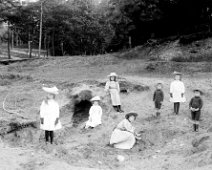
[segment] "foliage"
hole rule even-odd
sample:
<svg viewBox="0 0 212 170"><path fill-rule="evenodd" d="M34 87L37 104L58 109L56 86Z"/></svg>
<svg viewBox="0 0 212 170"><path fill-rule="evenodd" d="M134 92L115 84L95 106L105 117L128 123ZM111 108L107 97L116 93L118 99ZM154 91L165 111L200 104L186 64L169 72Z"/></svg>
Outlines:
<svg viewBox="0 0 212 170"><path fill-rule="evenodd" d="M52 55L83 55L81 54L89 55L114 51L131 47L146 43L148 39L163 39L170 36L178 36L203 32L203 34L211 31L211 26L212 3L208 0L134 0L102 0L99 4L94 0L41 0L36 3L20 7L12 0L0 0L4 3L0 3L0 19L3 21L9 21L14 32L18 29L20 37L25 44L32 40L35 47L38 45L39 37L39 30L41 7L43 3L43 31L42 48L50 51ZM190 38L184 41L190 42ZM205 34L209 36L212 34ZM205 36L200 36L200 38Z"/></svg>

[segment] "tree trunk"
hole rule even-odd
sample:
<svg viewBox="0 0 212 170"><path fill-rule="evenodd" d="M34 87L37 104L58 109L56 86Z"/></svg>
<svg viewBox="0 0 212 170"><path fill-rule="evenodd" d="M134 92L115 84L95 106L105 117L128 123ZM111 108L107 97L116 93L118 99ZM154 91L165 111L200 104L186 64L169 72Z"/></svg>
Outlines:
<svg viewBox="0 0 212 170"><path fill-rule="evenodd" d="M40 58L41 57L41 53L42 39L42 34L43 20L43 2L41 2L41 6L40 19L40 25L39 38L39 46L38 57Z"/></svg>
<svg viewBox="0 0 212 170"><path fill-rule="evenodd" d="M11 46L10 41L10 32L9 23L8 25L8 45L7 43L8 47L8 59L11 59L11 53L10 44Z"/></svg>
<svg viewBox="0 0 212 170"><path fill-rule="evenodd" d="M47 54L47 32L45 32L44 43L45 55L46 58L47 56L46 57Z"/></svg>
<svg viewBox="0 0 212 170"><path fill-rule="evenodd" d="M54 37L55 39L55 30L53 30L52 41L52 55L55 56L55 42L53 41L55 41Z"/></svg>
<svg viewBox="0 0 212 170"><path fill-rule="evenodd" d="M64 45L62 41L61 43L61 48L62 56L64 56Z"/></svg>
<svg viewBox="0 0 212 170"><path fill-rule="evenodd" d="M11 47L13 50L14 46L14 30L11 30Z"/></svg>

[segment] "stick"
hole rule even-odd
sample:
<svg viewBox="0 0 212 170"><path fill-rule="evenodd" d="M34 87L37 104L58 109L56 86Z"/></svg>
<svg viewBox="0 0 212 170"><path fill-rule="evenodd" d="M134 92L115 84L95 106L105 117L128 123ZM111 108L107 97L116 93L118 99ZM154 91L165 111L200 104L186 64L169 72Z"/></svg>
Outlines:
<svg viewBox="0 0 212 170"><path fill-rule="evenodd" d="M21 115L17 112L16 111L8 110L5 108L5 104L6 100L9 95L9 92L4 99L2 106L3 110L7 112L7 113L14 114L22 118L23 119L29 119Z"/></svg>

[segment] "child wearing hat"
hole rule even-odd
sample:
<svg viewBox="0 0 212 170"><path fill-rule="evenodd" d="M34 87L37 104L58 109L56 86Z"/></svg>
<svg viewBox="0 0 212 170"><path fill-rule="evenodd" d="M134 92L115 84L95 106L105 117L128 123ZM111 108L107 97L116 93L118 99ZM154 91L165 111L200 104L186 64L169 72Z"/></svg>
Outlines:
<svg viewBox="0 0 212 170"><path fill-rule="evenodd" d="M174 72L175 80L171 83L170 88L170 102L173 102L174 104L174 112L177 116L179 114L180 104L180 103L185 102L186 102L185 93L185 87L183 82L182 81L182 74L178 72Z"/></svg>
<svg viewBox="0 0 212 170"><path fill-rule="evenodd" d="M162 104L162 103L164 99L164 94L162 90L162 83L158 83L156 86L156 89L153 96L153 100L155 104L155 108L157 111L156 112L156 116L160 116L160 111Z"/></svg>
<svg viewBox="0 0 212 170"><path fill-rule="evenodd" d="M101 97L97 96L93 98L90 100L94 103L93 104L89 111L89 120L86 122L85 129L92 128L93 128L103 123L101 121L102 113L102 109L100 105L99 106L100 98Z"/></svg>
<svg viewBox="0 0 212 170"><path fill-rule="evenodd" d="M136 141L136 139L140 139L139 135L135 132L135 129L133 125L132 124L136 119L138 115L137 113L131 112L125 115L125 119L121 121L113 131L111 137L110 142L110 146L112 146L119 149L130 149L135 145Z"/></svg>
<svg viewBox="0 0 212 170"><path fill-rule="evenodd" d="M51 142L49 143L53 144L54 136L54 131L62 128L61 121L60 123L59 116L60 113L59 109L59 105L55 99L57 94L59 93L59 89L58 91L57 87L47 88L49 87L44 87L42 88L46 93L47 91L47 96L45 100L42 103L40 107L40 128L45 131L45 137L46 143Z"/></svg>
<svg viewBox="0 0 212 170"><path fill-rule="evenodd" d="M201 113L201 110L203 106L203 100L201 99L201 95L203 94L201 90L197 89L195 89L194 92L194 97L190 100L189 107L190 111L191 109L191 117L193 121L193 128L195 132L197 132L199 128L199 121Z"/></svg>
<svg viewBox="0 0 212 170"><path fill-rule="evenodd" d="M115 110L115 111L119 112L123 112L123 110L121 108L120 93L120 88L119 84L117 80L117 75L116 73L112 73L108 76L109 78L109 82L108 80L105 86L105 91L109 91L111 98L112 104Z"/></svg>

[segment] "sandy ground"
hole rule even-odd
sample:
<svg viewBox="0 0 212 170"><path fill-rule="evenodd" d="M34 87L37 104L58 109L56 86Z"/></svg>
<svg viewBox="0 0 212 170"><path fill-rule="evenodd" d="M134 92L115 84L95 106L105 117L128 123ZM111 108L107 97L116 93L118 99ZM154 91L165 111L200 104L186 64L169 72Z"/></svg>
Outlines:
<svg viewBox="0 0 212 170"><path fill-rule="evenodd" d="M183 79L186 86L186 92L187 102L182 104L179 116L173 115L172 105L169 101L169 84L173 79L171 73L173 70L165 68L166 72L164 72L163 67L153 72L149 72L145 69L149 62L142 60L121 60L111 56L96 56L94 57L74 57L40 60L0 67L1 75L21 75L21 78L8 78L2 79L0 89L1 92L0 99L1 104L7 98L5 104L7 109L17 112L30 120L38 120L38 116L39 106L45 95L41 90L42 84L55 84L60 88L61 92L57 99L59 101L62 111L67 113L60 113L63 117L61 122L65 125L63 129L56 133L57 139L55 145L44 145L43 132L38 129L34 129L26 128L14 134L5 135L0 144L1 155L0 158L0 169L5 170L52 170L56 169L60 170L107 170L111 169L122 170L197 170L203 169L208 170L212 168L211 146L207 145L207 149L203 151L193 151L192 140L204 134L211 136L207 130L211 127L212 93L211 72L199 72L199 69L204 68L207 63L186 64L187 71ZM122 77L133 83L142 84L150 87L150 90L139 92L136 91L121 95L123 106L125 113L121 114L115 113L112 109L104 108L103 125L93 130L83 131L79 127L71 127L67 124L71 118L72 113L68 110L64 111L63 109L69 102L68 93L70 92L64 84L71 83L75 83L84 80L96 80L103 82L107 79L107 75L113 71L117 72ZM124 119L124 114L132 110L138 112L139 116L135 124L136 129L146 131L142 136L142 140L131 150L125 151L114 149L107 146L112 130L120 120ZM204 107L202 111L202 119L200 125L200 132L196 133L192 132L192 125L190 122L190 113L188 109L188 102L192 96L192 89L197 87L202 89L206 93L203 97L204 103ZM158 81L162 81L164 85L165 99L161 113L161 118L154 118L155 112L152 97L155 85ZM10 114L6 112L1 107L1 120L9 120L20 119L17 114ZM117 155L122 155L126 158L124 162L120 162L116 160ZM108 105L109 100L101 91L105 104ZM182 70L182 66L177 64L176 69ZM194 68L198 71L193 74L190 74ZM207 155L207 159L203 155Z"/></svg>

